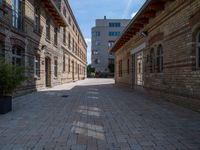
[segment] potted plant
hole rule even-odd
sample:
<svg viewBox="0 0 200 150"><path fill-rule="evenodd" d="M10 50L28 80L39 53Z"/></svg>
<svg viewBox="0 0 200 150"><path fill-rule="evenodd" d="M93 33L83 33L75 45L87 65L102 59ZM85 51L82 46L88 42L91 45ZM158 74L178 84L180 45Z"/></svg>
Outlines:
<svg viewBox="0 0 200 150"><path fill-rule="evenodd" d="M22 82L26 80L25 73L25 69L22 67L6 63L4 61L0 61L0 114L4 114L10 112L12 109L12 95L14 91L17 87L21 85Z"/></svg>

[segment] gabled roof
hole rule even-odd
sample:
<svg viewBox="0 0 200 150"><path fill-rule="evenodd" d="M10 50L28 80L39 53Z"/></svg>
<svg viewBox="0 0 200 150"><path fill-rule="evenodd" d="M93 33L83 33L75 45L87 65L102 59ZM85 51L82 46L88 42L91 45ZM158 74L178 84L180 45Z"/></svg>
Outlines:
<svg viewBox="0 0 200 150"><path fill-rule="evenodd" d="M115 43L115 44L111 49L110 51L115 52L118 50L125 44L135 35L142 29L143 29L145 25L149 23L149 19L152 18L156 17L156 12L161 11L159 10L164 10L165 6L165 3L169 1L174 1L172 0L147 0L144 5L143 5L139 11L131 21L125 29L122 34L117 40Z"/></svg>

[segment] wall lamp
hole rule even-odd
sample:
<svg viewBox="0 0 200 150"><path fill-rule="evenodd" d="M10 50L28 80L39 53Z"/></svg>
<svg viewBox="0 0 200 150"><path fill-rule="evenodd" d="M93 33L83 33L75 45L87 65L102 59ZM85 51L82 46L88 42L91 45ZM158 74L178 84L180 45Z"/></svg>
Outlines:
<svg viewBox="0 0 200 150"><path fill-rule="evenodd" d="M148 35L148 31L142 31L141 34L142 36L147 37Z"/></svg>

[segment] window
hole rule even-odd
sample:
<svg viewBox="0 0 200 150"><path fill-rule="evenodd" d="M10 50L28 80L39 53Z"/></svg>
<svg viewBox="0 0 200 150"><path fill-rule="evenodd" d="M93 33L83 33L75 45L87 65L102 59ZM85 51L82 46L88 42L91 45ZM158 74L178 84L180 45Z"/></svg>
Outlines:
<svg viewBox="0 0 200 150"><path fill-rule="evenodd" d="M100 32L98 31L94 32L92 34L93 37L99 37L100 36Z"/></svg>
<svg viewBox="0 0 200 150"><path fill-rule="evenodd" d="M121 23L109 23L109 27L121 27Z"/></svg>
<svg viewBox="0 0 200 150"><path fill-rule="evenodd" d="M66 43L66 28L64 26L63 31L63 43Z"/></svg>
<svg viewBox="0 0 200 150"><path fill-rule="evenodd" d="M39 6L37 6L34 11L35 11L34 14L34 31L36 32L40 32L40 10Z"/></svg>
<svg viewBox="0 0 200 150"><path fill-rule="evenodd" d="M109 32L109 36L120 36L120 32Z"/></svg>
<svg viewBox="0 0 200 150"><path fill-rule="evenodd" d="M46 20L46 37L49 41L50 39L50 19L48 17Z"/></svg>
<svg viewBox="0 0 200 150"><path fill-rule="evenodd" d="M58 45L58 28L55 27L54 30L54 45Z"/></svg>
<svg viewBox="0 0 200 150"><path fill-rule="evenodd" d="M130 72L130 60L128 58L127 63L127 74L131 73Z"/></svg>
<svg viewBox="0 0 200 150"><path fill-rule="evenodd" d="M92 53L94 55L98 55L100 53L96 50L93 50Z"/></svg>
<svg viewBox="0 0 200 150"><path fill-rule="evenodd" d="M112 48L115 42L116 41L108 41L108 44L109 48Z"/></svg>
<svg viewBox="0 0 200 150"><path fill-rule="evenodd" d="M100 41L96 41L95 44L96 46L100 46L101 42Z"/></svg>
<svg viewBox="0 0 200 150"><path fill-rule="evenodd" d="M157 71L158 73L163 72L163 49L161 45L159 45L157 51Z"/></svg>
<svg viewBox="0 0 200 150"><path fill-rule="evenodd" d="M57 58L54 58L54 77L57 77L58 75L58 63Z"/></svg>
<svg viewBox="0 0 200 150"><path fill-rule="evenodd" d="M40 58L37 54L34 58L34 76L36 77L40 77Z"/></svg>
<svg viewBox="0 0 200 150"><path fill-rule="evenodd" d="M200 30L197 35L197 68L200 68Z"/></svg>
<svg viewBox="0 0 200 150"><path fill-rule="evenodd" d="M119 77L122 77L122 60L119 61L119 67L118 65L119 69L118 67L119 74Z"/></svg>
<svg viewBox="0 0 200 150"><path fill-rule="evenodd" d="M70 65L71 62L69 57L68 62L68 71L70 74L71 70L71 63Z"/></svg>
<svg viewBox="0 0 200 150"><path fill-rule="evenodd" d="M12 49L12 64L15 65L19 65L19 66L23 65L23 50L19 47L14 46Z"/></svg>
<svg viewBox="0 0 200 150"><path fill-rule="evenodd" d="M12 23L13 27L14 27L19 30L22 31L22 9L23 11L22 4L22 0L12 0Z"/></svg>
<svg viewBox="0 0 200 150"><path fill-rule="evenodd" d="M95 64L99 64L100 62L100 60L99 59L95 59L94 62Z"/></svg>
<svg viewBox="0 0 200 150"><path fill-rule="evenodd" d="M69 32L68 39L68 48L71 49L71 36Z"/></svg>
<svg viewBox="0 0 200 150"><path fill-rule="evenodd" d="M71 25L71 17L69 16L68 20L70 25Z"/></svg>
<svg viewBox="0 0 200 150"><path fill-rule="evenodd" d="M66 18L67 16L66 9L67 8L63 7L63 14Z"/></svg>
<svg viewBox="0 0 200 150"><path fill-rule="evenodd" d="M155 56L154 49L151 49L150 54L150 73L153 73L155 70Z"/></svg>
<svg viewBox="0 0 200 150"><path fill-rule="evenodd" d="M63 72L67 71L66 70L66 68L65 59L66 59L64 54L63 59Z"/></svg>
<svg viewBox="0 0 200 150"><path fill-rule="evenodd" d="M75 42L74 44L74 37L72 40L72 50L74 53L75 44L74 46Z"/></svg>

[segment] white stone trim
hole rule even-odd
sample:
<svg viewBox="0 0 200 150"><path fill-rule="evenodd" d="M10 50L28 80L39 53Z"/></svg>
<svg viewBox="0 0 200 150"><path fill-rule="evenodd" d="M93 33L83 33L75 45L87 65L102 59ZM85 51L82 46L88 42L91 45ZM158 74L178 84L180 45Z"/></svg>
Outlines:
<svg viewBox="0 0 200 150"><path fill-rule="evenodd" d="M131 54L134 54L142 50L142 49L146 48L146 43L142 43L142 44L132 50L131 49Z"/></svg>

